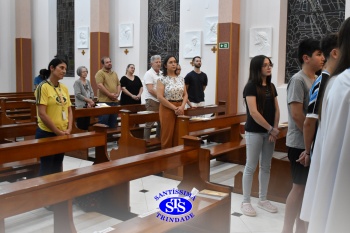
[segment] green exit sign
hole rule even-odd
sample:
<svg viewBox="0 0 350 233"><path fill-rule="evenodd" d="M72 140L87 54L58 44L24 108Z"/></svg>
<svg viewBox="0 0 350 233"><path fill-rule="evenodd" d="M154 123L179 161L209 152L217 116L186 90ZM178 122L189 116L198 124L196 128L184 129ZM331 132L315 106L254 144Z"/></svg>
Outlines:
<svg viewBox="0 0 350 233"><path fill-rule="evenodd" d="M219 45L219 49L229 49L229 42L220 42Z"/></svg>

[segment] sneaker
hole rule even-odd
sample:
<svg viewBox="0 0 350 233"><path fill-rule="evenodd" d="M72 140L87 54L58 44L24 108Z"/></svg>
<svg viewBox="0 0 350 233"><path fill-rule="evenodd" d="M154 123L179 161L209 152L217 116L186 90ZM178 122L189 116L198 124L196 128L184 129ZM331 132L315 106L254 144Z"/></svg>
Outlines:
<svg viewBox="0 0 350 233"><path fill-rule="evenodd" d="M263 201L259 201L258 203L258 207L271 213L277 213L278 211L277 207L272 204L267 200Z"/></svg>
<svg viewBox="0 0 350 233"><path fill-rule="evenodd" d="M256 212L254 208L252 207L251 203L242 203L241 206L241 210L243 214L247 216L254 217L256 216Z"/></svg>

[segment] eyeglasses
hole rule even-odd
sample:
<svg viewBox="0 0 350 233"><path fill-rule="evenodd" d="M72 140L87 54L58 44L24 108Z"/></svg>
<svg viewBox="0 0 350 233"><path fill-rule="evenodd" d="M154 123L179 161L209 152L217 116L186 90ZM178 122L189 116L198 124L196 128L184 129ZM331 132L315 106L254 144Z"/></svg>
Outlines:
<svg viewBox="0 0 350 233"><path fill-rule="evenodd" d="M273 64L272 63L270 64L264 64L263 63L262 68L268 68L266 67L273 68Z"/></svg>

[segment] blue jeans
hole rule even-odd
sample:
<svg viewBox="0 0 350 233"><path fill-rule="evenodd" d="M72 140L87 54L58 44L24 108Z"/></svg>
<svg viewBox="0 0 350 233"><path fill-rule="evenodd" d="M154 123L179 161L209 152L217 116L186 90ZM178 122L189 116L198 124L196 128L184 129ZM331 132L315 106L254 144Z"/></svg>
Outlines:
<svg viewBox="0 0 350 233"><path fill-rule="evenodd" d="M271 161L274 149L275 143L269 141L269 133L259 133L245 132L246 146L246 163L242 179L244 203L250 203L250 199L253 176L260 159L259 180L259 199L262 201L266 200L268 186L269 182L270 174Z"/></svg>
<svg viewBox="0 0 350 233"><path fill-rule="evenodd" d="M99 123L107 125L111 128L116 128L117 126L117 114L111 114L107 115L102 115L98 117L99 121ZM106 102L107 105L112 106L117 106L120 104L116 102Z"/></svg>
<svg viewBox="0 0 350 233"><path fill-rule="evenodd" d="M58 154L46 156L40 158L40 165L39 176L42 176L55 173L61 172L63 169L63 163L64 153L60 154ZM48 132L43 130L38 127L36 131L35 138L38 139L52 137L58 136L56 134L52 132Z"/></svg>

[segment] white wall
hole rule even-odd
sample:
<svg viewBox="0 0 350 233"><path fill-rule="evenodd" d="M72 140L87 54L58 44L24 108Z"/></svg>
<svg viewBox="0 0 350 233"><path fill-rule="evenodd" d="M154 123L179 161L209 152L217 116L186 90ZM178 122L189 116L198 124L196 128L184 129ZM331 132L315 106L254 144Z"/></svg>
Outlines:
<svg viewBox="0 0 350 233"><path fill-rule="evenodd" d="M203 31L205 24L205 17L218 16L218 0L180 0L180 35L179 56L179 62L182 68L181 74L184 78L193 68L190 63L193 60L189 58L183 58L184 38L184 33L188 31L201 31L202 33L201 49L202 65L201 70L208 75L208 85L205 91L205 100L206 104L215 104L216 88L216 59L217 53L213 53L211 49L214 45L204 45L204 36Z"/></svg>
<svg viewBox="0 0 350 233"><path fill-rule="evenodd" d="M125 75L127 64L134 64L136 69L134 73L142 79L147 69L147 46L148 42L147 38L148 32L148 1L144 0L130 0L126 1L110 1L110 16L111 20L110 27L110 55L112 60L113 68L118 74L119 79ZM133 47L123 48L119 48L119 25L124 23L133 23L134 33ZM126 55L123 51L127 48L129 52Z"/></svg>
<svg viewBox="0 0 350 233"><path fill-rule="evenodd" d="M33 74L32 73L33 78L39 74L40 69L48 69L48 64L54 57L57 53L57 21L56 12L57 14L56 6L57 0L51 0L49 1L45 0L32 0L32 38Z"/></svg>
<svg viewBox="0 0 350 233"><path fill-rule="evenodd" d="M350 17L350 0L346 0L345 9L345 19L349 17Z"/></svg>
<svg viewBox="0 0 350 233"><path fill-rule="evenodd" d="M2 0L0 3L0 30L1 34L0 39L0 67L1 79L0 92L16 92L16 70L15 63L16 65L15 48L15 32L16 34L15 25L15 1L11 0Z"/></svg>
<svg viewBox="0 0 350 233"><path fill-rule="evenodd" d="M251 58L249 56L249 32L250 28L267 27L272 27L273 32L272 45L272 55L271 59L274 65L272 73L272 81L277 88L279 105L281 113L280 122L285 122L288 118L286 100L286 86L284 83L285 76L284 72L285 68L285 53L286 42L285 44L286 31L287 1L273 0L241 0L241 12L245 12L241 14L240 49L239 79L238 100L238 111L245 111L245 107L243 104L243 96L242 98L243 89L249 77L249 67Z"/></svg>

